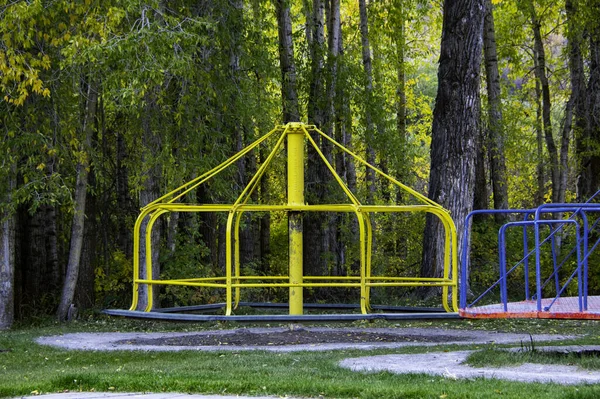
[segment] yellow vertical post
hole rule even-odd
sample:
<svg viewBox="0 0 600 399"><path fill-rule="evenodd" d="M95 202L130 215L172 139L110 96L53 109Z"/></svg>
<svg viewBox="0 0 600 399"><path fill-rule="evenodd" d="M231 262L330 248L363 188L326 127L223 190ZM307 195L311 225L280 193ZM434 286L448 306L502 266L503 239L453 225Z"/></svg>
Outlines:
<svg viewBox="0 0 600 399"><path fill-rule="evenodd" d="M287 142L288 146L287 150L288 182L287 180L288 205L304 205L304 130L301 123L289 123L287 126ZM301 212L291 210L288 214L289 242L289 278L290 284L302 284L303 280L303 239L302 216ZM289 315L299 315L303 314L303 287L290 287L289 292Z"/></svg>

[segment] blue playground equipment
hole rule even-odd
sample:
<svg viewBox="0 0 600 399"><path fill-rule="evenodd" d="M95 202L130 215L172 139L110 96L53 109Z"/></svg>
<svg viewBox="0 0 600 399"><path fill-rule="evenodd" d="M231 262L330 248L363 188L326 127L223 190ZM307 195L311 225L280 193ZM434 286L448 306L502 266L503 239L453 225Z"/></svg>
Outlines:
<svg viewBox="0 0 600 399"><path fill-rule="evenodd" d="M466 217L461 262L460 316L471 318L555 318L600 319L600 291L594 286L594 295L590 295L590 267L589 262L600 242L600 202L600 190L584 203L543 204L533 209L495 210L475 210ZM510 220L498 229L498 265L471 265L470 253L470 223L475 215L506 214ZM474 273L480 275L495 275L494 279L484 282L472 277ZM516 253L523 253L519 258L515 258ZM512 264L509 268L509 258Z"/></svg>

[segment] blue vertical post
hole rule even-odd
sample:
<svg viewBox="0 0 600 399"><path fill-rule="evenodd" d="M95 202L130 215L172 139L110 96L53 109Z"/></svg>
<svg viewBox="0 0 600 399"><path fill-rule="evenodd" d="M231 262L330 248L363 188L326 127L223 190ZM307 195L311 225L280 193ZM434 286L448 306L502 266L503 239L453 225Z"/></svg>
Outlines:
<svg viewBox="0 0 600 399"><path fill-rule="evenodd" d="M541 303L542 305L542 293L541 272L540 245L539 228L539 224L537 220L535 220L534 223L535 248L536 262L536 289L537 311L540 312L542 308Z"/></svg>

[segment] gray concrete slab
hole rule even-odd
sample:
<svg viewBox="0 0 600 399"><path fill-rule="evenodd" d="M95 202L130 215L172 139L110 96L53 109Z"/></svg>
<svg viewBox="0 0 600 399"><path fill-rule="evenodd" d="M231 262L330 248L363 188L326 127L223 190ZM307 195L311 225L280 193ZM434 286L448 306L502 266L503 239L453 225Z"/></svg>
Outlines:
<svg viewBox="0 0 600 399"><path fill-rule="evenodd" d="M524 382L536 382L545 383L550 382L562 384L600 383L600 372L579 369L575 366L538 364L526 363L518 366L494 368L492 367L476 368L464 363L469 354L474 351L457 351L453 352L436 352L420 354L410 354L371 356L345 359L340 362L340 366L354 371L367 372L375 372L386 371L398 374L423 373L440 376L451 379L457 379L490 378ZM550 346L540 350L551 350Z"/></svg>

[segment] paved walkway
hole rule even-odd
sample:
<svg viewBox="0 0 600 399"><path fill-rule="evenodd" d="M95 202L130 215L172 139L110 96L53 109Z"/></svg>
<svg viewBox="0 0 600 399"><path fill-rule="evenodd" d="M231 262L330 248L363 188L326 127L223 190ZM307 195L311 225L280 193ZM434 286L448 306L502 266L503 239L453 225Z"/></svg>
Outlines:
<svg viewBox="0 0 600 399"><path fill-rule="evenodd" d="M563 384L600 383L600 372L580 369L575 366L526 363L518 366L493 368L489 367L475 368L464 363L471 351L457 351L453 352L438 352L418 354L385 355L344 359L339 365L355 371L374 372L386 371L398 374L423 373L442 376L449 379L491 378L525 382L537 382L544 383L549 382ZM569 346L567 347L535 347L539 351L575 352L580 351L600 351L600 346Z"/></svg>

